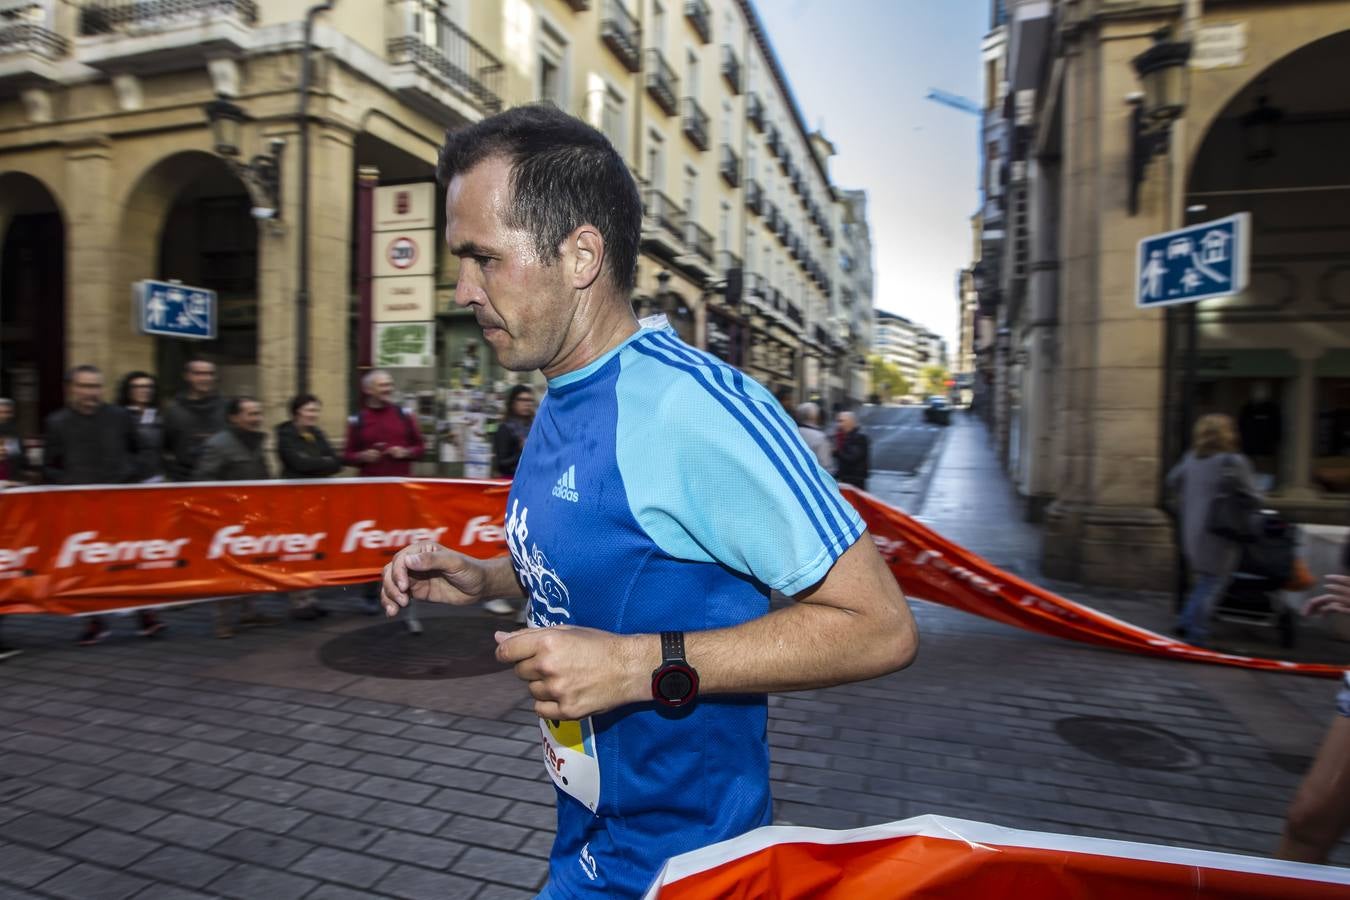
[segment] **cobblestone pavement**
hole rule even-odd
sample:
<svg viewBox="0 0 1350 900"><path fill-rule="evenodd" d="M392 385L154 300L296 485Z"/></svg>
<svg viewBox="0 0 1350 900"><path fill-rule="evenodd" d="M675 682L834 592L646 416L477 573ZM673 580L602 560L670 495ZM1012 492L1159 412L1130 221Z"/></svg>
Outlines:
<svg viewBox="0 0 1350 900"><path fill-rule="evenodd" d="M538 758L538 732L522 689L502 670L461 678L386 679L343 670L329 649L364 629L384 629L382 647L396 646L398 626L363 617L354 594L334 592L326 602L334 614L315 625L290 622L215 641L204 607L169 611L167 635L153 641L136 638L123 618L114 637L96 648L74 647L75 622L11 616L5 637L26 652L0 666L0 897L127 898L528 898L543 881L553 819L553 792ZM1270 852L1303 761L1329 718L1333 685L1324 681L1151 660L1044 638L918 600L914 602L923 635L919 661L908 671L860 685L772 697L770 724L777 819L838 829L935 812L1016 827L1263 854ZM935 468L924 516L944 531L979 522L994 556L1013 527L990 505L977 518L954 499L957 481L976 478L991 491L1000 486L998 470L974 472L982 433L954 425ZM475 610L427 610L425 642L490 631L494 620ZM1092 726L1120 727L1147 726L1114 743L1074 737Z"/></svg>

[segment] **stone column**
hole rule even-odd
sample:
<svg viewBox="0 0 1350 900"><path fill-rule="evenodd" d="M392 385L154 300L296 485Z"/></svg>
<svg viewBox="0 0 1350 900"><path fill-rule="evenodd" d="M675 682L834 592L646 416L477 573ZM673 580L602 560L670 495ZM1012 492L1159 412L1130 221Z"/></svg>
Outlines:
<svg viewBox="0 0 1350 900"><path fill-rule="evenodd" d="M116 380L125 370L140 369L155 371L153 341L134 332L131 323L131 283L134 277L150 277L154 271L130 272L125 264L120 228L123 224L114 169L114 153L111 141L105 135L89 135L66 144L66 243L66 365L91 364L103 369L107 400L111 401ZM153 254L145 265L153 266ZM148 233L157 237L158 227Z"/></svg>
<svg viewBox="0 0 1350 900"><path fill-rule="evenodd" d="M1284 406L1293 412L1283 425L1289 446L1288 457L1282 468L1287 480L1280 492L1282 499L1299 501L1320 499L1320 491L1313 485L1311 476L1314 432L1316 419L1317 363L1326 351L1320 346L1295 346L1289 349L1298 362L1298 374L1291 388L1293 401Z"/></svg>
<svg viewBox="0 0 1350 900"><path fill-rule="evenodd" d="M311 163L310 268L310 315L309 382L311 390L324 401L324 428L330 435L343 433L349 385L355 376L349 346L349 336L352 293L351 271L353 204L356 177L354 134L345 128L315 125L311 140L313 156Z"/></svg>
<svg viewBox="0 0 1350 900"><path fill-rule="evenodd" d="M1103 22L1097 40L1089 36L1065 61L1065 141L1061 307L1063 359L1060 417L1065 435L1057 499L1049 511L1043 551L1043 570L1051 577L1126 588L1161 588L1170 583L1174 555L1169 522L1157 507L1163 373L1163 316L1157 311L1140 312L1133 307L1135 245L1141 237L1167 229L1169 159L1155 159L1143 190L1139 215L1128 215L1130 107L1125 98L1139 87L1130 60L1150 45L1154 21Z"/></svg>

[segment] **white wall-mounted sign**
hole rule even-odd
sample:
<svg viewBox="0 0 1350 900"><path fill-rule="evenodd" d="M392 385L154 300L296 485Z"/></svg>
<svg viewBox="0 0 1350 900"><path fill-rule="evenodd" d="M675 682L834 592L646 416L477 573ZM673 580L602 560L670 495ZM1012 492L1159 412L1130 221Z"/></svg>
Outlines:
<svg viewBox="0 0 1350 900"><path fill-rule="evenodd" d="M1247 45L1247 22L1242 22L1206 24L1197 30L1189 65L1194 69L1210 69L1238 67L1245 64Z"/></svg>
<svg viewBox="0 0 1350 900"><path fill-rule="evenodd" d="M373 281L372 318L374 322L401 321L428 321L434 319L434 282L430 276L382 277Z"/></svg>
<svg viewBox="0 0 1350 900"><path fill-rule="evenodd" d="M396 230L413 230L434 228L436 221L436 182L421 182L410 184L382 186L375 189L373 227L374 232Z"/></svg>
<svg viewBox="0 0 1350 900"><path fill-rule="evenodd" d="M373 273L375 277L393 276L434 275L435 232L431 229L417 231L394 231L375 234L373 242Z"/></svg>

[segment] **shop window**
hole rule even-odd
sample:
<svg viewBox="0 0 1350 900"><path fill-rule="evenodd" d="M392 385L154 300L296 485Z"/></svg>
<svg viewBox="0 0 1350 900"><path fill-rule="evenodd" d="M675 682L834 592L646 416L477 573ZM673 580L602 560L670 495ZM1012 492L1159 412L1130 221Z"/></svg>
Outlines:
<svg viewBox="0 0 1350 900"><path fill-rule="evenodd" d="M1322 378L1317 381L1314 455L1311 475L1315 484L1328 493L1350 494L1350 378Z"/></svg>

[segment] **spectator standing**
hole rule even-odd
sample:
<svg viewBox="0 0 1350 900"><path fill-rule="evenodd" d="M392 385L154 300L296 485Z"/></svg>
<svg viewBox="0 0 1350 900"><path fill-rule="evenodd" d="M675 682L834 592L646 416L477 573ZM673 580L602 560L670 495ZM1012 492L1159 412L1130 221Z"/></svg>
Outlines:
<svg viewBox="0 0 1350 900"><path fill-rule="evenodd" d="M43 476L46 483L61 485L124 484L139 480L137 461L138 447L134 422L126 411L103 402L104 382L101 370L91 365L79 365L70 370L66 377L67 405L46 418L44 433ZM78 643L83 646L97 644L108 636L109 630L101 616L90 616ZM153 637L166 627L151 612L143 611L139 615L141 636Z"/></svg>
<svg viewBox="0 0 1350 900"><path fill-rule="evenodd" d="M349 418L343 457L345 463L357 468L361 477L407 477L411 475L412 462L421 458L424 452L424 442L415 418L395 402L396 385L391 375L382 370L372 370L361 378L363 402L357 413ZM367 613L372 616L379 613L380 580L365 586L363 597ZM419 635L422 629L413 604L408 604L405 621L408 632Z"/></svg>
<svg viewBox="0 0 1350 900"><path fill-rule="evenodd" d="M233 481L266 480L270 475L263 449L264 434L262 407L256 399L248 396L232 397L225 405L226 426L203 443L193 478L199 481ZM256 612L252 597L221 600L217 605L215 631L217 638L228 639L235 635L234 618L237 612L239 628L273 624L272 620Z"/></svg>
<svg viewBox="0 0 1350 900"><path fill-rule="evenodd" d="M1203 647L1208 639L1212 610L1227 588L1240 558L1240 544L1210 530L1210 510L1224 485L1226 473L1232 476L1237 490L1258 497L1252 464L1238 450L1237 431L1232 417L1220 414L1210 414L1200 418L1193 428L1192 447L1168 474L1166 480L1167 490L1179 497L1178 511L1182 536L1182 550L1193 579L1192 589L1185 602L1176 626L1177 633L1189 643Z"/></svg>
<svg viewBox="0 0 1350 900"><path fill-rule="evenodd" d="M327 477L337 473L343 465L317 422L322 408L319 399L314 394L302 394L293 398L289 405L291 419L276 426L276 450L280 464L282 479L313 479ZM328 614L318 603L316 590L309 589L290 592L292 619L312 620Z"/></svg>
<svg viewBox="0 0 1350 900"><path fill-rule="evenodd" d="M493 472L497 477L513 478L524 449L525 442L534 419L536 406L533 389L528 385L521 384L513 386L508 395L505 415L499 424L493 438ZM483 604L487 611L500 615L508 615L520 612L524 610L505 598L493 598Z"/></svg>
<svg viewBox="0 0 1350 900"><path fill-rule="evenodd" d="M22 441L14 421L15 408L13 401L7 398L0 398L0 487L25 484L28 480L29 467L24 452ZM6 646L0 638L0 662L21 653L18 649ZM3 618L0 618L0 628L3 624Z"/></svg>
<svg viewBox="0 0 1350 900"><path fill-rule="evenodd" d="M870 473L870 448L868 440L859 427L855 414L850 411L842 411L836 416L835 455L837 468L835 473L837 480L865 490L867 479Z"/></svg>
<svg viewBox="0 0 1350 900"><path fill-rule="evenodd" d="M0 398L0 487L23 485L31 481L32 473L15 420L15 405L12 399Z"/></svg>
<svg viewBox="0 0 1350 900"><path fill-rule="evenodd" d="M820 428L821 418L820 406L813 402L807 402L797 406L796 417L799 432L807 446L814 454L820 466L827 472L834 472L834 458L829 439Z"/></svg>
<svg viewBox="0 0 1350 900"><path fill-rule="evenodd" d="M158 405L158 385L154 376L142 371L134 371L123 377L119 390L118 405L127 411L132 420L136 433L138 481L155 483L164 481L164 424Z"/></svg>
<svg viewBox="0 0 1350 900"><path fill-rule="evenodd" d="M216 391L216 364L206 360L190 360L184 367L185 389L165 411L163 440L166 457L166 474L172 481L188 481L193 479L201 449L206 440L225 429L224 399Z"/></svg>
<svg viewBox="0 0 1350 900"><path fill-rule="evenodd" d="M536 403L533 389L528 385L521 384L512 387L508 395L505 414L494 435L493 446L493 468L495 476L513 478L534 418Z"/></svg>

